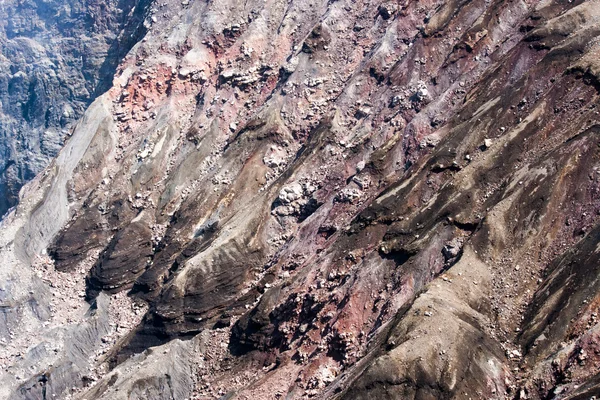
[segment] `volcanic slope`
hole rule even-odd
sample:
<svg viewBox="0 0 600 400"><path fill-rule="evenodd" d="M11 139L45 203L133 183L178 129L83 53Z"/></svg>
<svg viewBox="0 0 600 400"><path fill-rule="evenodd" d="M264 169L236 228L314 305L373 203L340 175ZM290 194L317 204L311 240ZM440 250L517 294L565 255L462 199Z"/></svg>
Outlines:
<svg viewBox="0 0 600 400"><path fill-rule="evenodd" d="M6 398L153 399L182 398L303 399L589 398L600 394L598 334L599 169L600 1L425 1L421 2L319 1L212 2L186 1L153 3L146 16L148 31L119 65L112 87L90 106L55 161L22 191L20 204L3 222L0 239L2 298L0 333L4 339L2 393Z"/></svg>

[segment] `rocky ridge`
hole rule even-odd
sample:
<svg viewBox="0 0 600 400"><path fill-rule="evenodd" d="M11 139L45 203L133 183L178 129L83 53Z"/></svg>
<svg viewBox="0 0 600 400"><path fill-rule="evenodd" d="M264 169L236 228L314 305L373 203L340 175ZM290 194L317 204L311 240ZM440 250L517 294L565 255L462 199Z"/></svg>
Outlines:
<svg viewBox="0 0 600 400"><path fill-rule="evenodd" d="M4 356L3 394L7 398L73 397L78 398L240 398L430 399L449 398L587 398L599 395L598 379L596 266L598 234L598 49L599 1L515 2L373 2L269 1L259 4L187 1L152 5L145 21L148 32L119 65L112 87L90 106L55 161L23 190L21 203L2 223L0 254L8 267L1 274L4 321L0 333L13 353ZM55 274L72 278L78 294L57 302L80 310L67 320L54 307L57 290L51 283ZM116 309L129 310L123 328L112 331ZM26 345L17 341L29 329L44 333Z"/></svg>
<svg viewBox="0 0 600 400"><path fill-rule="evenodd" d="M72 132L74 125L94 98L101 94L110 86L115 69L122 57L143 34L143 17L147 6L144 2L132 1L83 1L79 0L59 1L24 1L4 0L0 6L0 215L4 215L8 209L16 204L20 188L45 168L57 154L66 139Z"/></svg>

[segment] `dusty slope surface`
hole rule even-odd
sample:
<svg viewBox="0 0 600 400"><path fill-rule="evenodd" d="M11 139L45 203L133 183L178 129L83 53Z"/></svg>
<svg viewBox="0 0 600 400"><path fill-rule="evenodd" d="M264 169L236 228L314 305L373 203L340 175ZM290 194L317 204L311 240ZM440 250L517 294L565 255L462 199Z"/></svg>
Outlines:
<svg viewBox="0 0 600 400"><path fill-rule="evenodd" d="M441 2L267 1L259 3L184 1L153 4L145 18L149 31L120 65L111 89L91 105L56 160L23 191L21 205L3 222L0 253L4 262L0 332L6 344L1 394L7 398L155 399L180 398L299 399L588 398L600 392L597 340L599 173L600 1L461 1Z"/></svg>
<svg viewBox="0 0 600 400"><path fill-rule="evenodd" d="M20 188L46 167L57 154L77 121L94 98L109 87L115 69L122 57L140 38L143 33L142 17L147 1L122 0L99 1L89 0L49 1L29 0L23 1L5 0L0 3L0 216L4 215L16 202Z"/></svg>

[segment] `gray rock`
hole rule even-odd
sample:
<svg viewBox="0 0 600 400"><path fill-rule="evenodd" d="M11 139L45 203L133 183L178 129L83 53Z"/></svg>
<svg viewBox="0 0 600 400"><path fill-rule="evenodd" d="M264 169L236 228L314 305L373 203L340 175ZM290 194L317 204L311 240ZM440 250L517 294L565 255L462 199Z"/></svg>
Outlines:
<svg viewBox="0 0 600 400"><path fill-rule="evenodd" d="M117 64L142 33L136 21L145 11L146 6L137 0L115 1L51 0L40 3L32 1L20 2L9 0L2 3L0 10L0 21L8 21L0 25L0 115L0 216L16 204L21 186L42 170L59 151L79 117L95 97L109 87Z"/></svg>

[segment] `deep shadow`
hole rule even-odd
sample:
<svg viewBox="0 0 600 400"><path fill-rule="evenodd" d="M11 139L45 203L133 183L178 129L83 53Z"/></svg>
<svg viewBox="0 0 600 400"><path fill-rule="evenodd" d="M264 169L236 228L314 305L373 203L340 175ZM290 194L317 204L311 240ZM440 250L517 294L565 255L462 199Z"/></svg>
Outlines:
<svg viewBox="0 0 600 400"><path fill-rule="evenodd" d="M98 72L99 82L92 96L91 101L109 90L112 85L114 75L119 64L132 47L144 37L147 31L143 23L152 2L151 0L123 0L119 3L119 7L124 10L130 10L135 8L133 14L127 21L123 20L121 32L113 42L108 50L107 55ZM123 18L125 19L129 13L124 11Z"/></svg>

